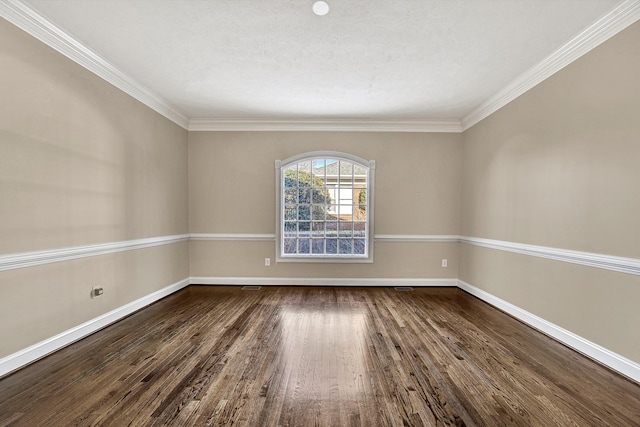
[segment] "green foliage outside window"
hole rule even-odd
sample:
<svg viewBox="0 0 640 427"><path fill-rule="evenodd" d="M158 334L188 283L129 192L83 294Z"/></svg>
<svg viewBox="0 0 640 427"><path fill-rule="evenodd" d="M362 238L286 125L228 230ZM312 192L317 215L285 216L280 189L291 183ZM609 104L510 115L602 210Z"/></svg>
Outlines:
<svg viewBox="0 0 640 427"><path fill-rule="evenodd" d="M365 210L366 212L366 202L367 204L366 197L366 189L361 189L358 196L358 203L360 206L360 210L364 212Z"/></svg>
<svg viewBox="0 0 640 427"><path fill-rule="evenodd" d="M331 204L331 198L323 180L317 176L311 177L311 173L304 171L297 171L294 169L286 169L284 175L284 197L285 205L300 205L313 204L313 211L307 208L302 208L298 210L298 220L305 221L311 220L311 211L315 217L324 216L327 210L327 205Z"/></svg>

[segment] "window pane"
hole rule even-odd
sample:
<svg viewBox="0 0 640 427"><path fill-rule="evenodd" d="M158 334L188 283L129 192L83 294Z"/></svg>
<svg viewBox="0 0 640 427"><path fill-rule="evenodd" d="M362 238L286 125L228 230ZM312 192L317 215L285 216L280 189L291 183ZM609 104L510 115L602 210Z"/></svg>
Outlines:
<svg viewBox="0 0 640 427"><path fill-rule="evenodd" d="M325 212L326 210L324 205L313 205L312 208L312 219L315 220L324 220L325 218Z"/></svg>
<svg viewBox="0 0 640 427"><path fill-rule="evenodd" d="M315 237L324 237L325 222L312 222L312 236Z"/></svg>
<svg viewBox="0 0 640 427"><path fill-rule="evenodd" d="M300 187L309 187L311 184L311 164L310 160L305 162L298 163L298 183Z"/></svg>
<svg viewBox="0 0 640 427"><path fill-rule="evenodd" d="M296 239L284 239L284 253L287 254L295 254L296 252Z"/></svg>
<svg viewBox="0 0 640 427"><path fill-rule="evenodd" d="M286 221L295 220L297 219L297 207L295 206L285 206L284 216L284 220Z"/></svg>
<svg viewBox="0 0 640 427"><path fill-rule="evenodd" d="M340 221L338 224L340 232L341 231L347 230L350 231L353 229L353 223L348 221Z"/></svg>
<svg viewBox="0 0 640 427"><path fill-rule="evenodd" d="M363 239L354 239L353 253L357 255L364 255L365 253L365 240Z"/></svg>
<svg viewBox="0 0 640 427"><path fill-rule="evenodd" d="M353 219L353 206L351 205L340 205L339 208L339 217L341 221L352 221Z"/></svg>
<svg viewBox="0 0 640 427"><path fill-rule="evenodd" d="M312 194L312 202L316 204L327 204L331 202L331 198L329 192L326 188L322 187L323 188L314 188Z"/></svg>
<svg viewBox="0 0 640 427"><path fill-rule="evenodd" d="M298 222L298 231L300 236L308 236L310 232L310 222Z"/></svg>
<svg viewBox="0 0 640 427"><path fill-rule="evenodd" d="M323 254L324 252L324 239L312 239L312 253L317 254Z"/></svg>
<svg viewBox="0 0 640 427"><path fill-rule="evenodd" d="M366 222L362 221L357 221L353 223L353 226L354 230L363 231L367 230L366 229Z"/></svg>
<svg viewBox="0 0 640 427"><path fill-rule="evenodd" d="M304 254L308 254L310 251L310 239L302 238L303 239L298 239L298 253Z"/></svg>
<svg viewBox="0 0 640 427"><path fill-rule="evenodd" d="M283 183L285 188L297 187L297 165L292 165L284 168L282 176L283 176Z"/></svg>
<svg viewBox="0 0 640 427"><path fill-rule="evenodd" d="M310 206L299 206L298 209L298 220L300 220L307 221L311 219L310 210Z"/></svg>
<svg viewBox="0 0 640 427"><path fill-rule="evenodd" d="M338 198L339 199L334 202L342 205L349 205L353 204L353 189L351 186L345 187L341 185L341 186L338 192L337 191Z"/></svg>
<svg viewBox="0 0 640 427"><path fill-rule="evenodd" d="M336 222L326 222L325 226L326 228L326 236L329 237L337 237L338 223Z"/></svg>
<svg viewBox="0 0 640 427"><path fill-rule="evenodd" d="M298 203L303 204L310 204L311 202L311 189L307 188L300 188L299 190L299 194Z"/></svg>
<svg viewBox="0 0 640 427"><path fill-rule="evenodd" d="M334 159L326 159L326 181L327 183L331 182L336 183L338 179L339 169L338 171L339 164L338 160Z"/></svg>
<svg viewBox="0 0 640 427"><path fill-rule="evenodd" d="M344 238L349 238L353 237L353 226L351 222L340 222L339 225L339 237Z"/></svg>
<svg viewBox="0 0 640 427"><path fill-rule="evenodd" d="M298 196L298 192L297 188L293 187L295 188L286 188L284 192L284 204L293 204L297 203Z"/></svg>
<svg viewBox="0 0 640 427"><path fill-rule="evenodd" d="M285 237L295 237L297 234L297 222L285 222L285 223L284 229Z"/></svg>
<svg viewBox="0 0 640 427"><path fill-rule="evenodd" d="M340 172L341 178L346 177L351 178L353 173L353 163L348 161L340 161Z"/></svg>
<svg viewBox="0 0 640 427"><path fill-rule="evenodd" d="M339 253L342 254L351 254L352 252L352 241L349 239L340 239L339 242Z"/></svg>
<svg viewBox="0 0 640 427"><path fill-rule="evenodd" d="M325 160L313 160L313 186L321 188L325 185Z"/></svg>
<svg viewBox="0 0 640 427"><path fill-rule="evenodd" d="M354 167L354 174L357 180L358 179L366 179L367 177L367 169L357 164L355 164Z"/></svg>
<svg viewBox="0 0 640 427"><path fill-rule="evenodd" d="M329 254L337 254L337 251L338 243L337 239L326 239L326 253Z"/></svg>
<svg viewBox="0 0 640 427"><path fill-rule="evenodd" d="M353 203L355 204L359 204L366 205L367 201L367 190L365 186L362 186L356 185L353 190Z"/></svg>

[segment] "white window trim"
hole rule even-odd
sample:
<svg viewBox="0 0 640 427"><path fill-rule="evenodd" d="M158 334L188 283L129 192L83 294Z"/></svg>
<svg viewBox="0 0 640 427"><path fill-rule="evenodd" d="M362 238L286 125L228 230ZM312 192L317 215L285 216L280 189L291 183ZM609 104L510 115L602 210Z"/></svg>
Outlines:
<svg viewBox="0 0 640 427"><path fill-rule="evenodd" d="M374 230L375 166L375 160L368 160L346 153L334 151L313 151L290 157L284 160L275 160L276 179L276 262L321 263L372 263L374 251ZM313 160L323 158L334 158L338 160L342 159L356 163L368 169L367 188L367 225L366 244L367 256L327 255L321 255L307 256L303 255L287 256L282 256L283 235L282 230L282 199L283 195L282 180L282 171L287 165L308 159Z"/></svg>

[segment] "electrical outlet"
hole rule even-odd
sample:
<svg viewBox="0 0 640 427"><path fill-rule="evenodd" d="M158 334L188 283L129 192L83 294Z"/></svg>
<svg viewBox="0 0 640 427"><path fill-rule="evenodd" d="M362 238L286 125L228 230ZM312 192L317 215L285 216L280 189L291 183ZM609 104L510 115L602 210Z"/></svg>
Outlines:
<svg viewBox="0 0 640 427"><path fill-rule="evenodd" d="M95 298L100 296L103 295L104 292L103 287L99 286L93 286L91 290L91 298Z"/></svg>
<svg viewBox="0 0 640 427"><path fill-rule="evenodd" d="M442 264L441 264L443 268L448 266L448 260L446 259L442 259Z"/></svg>
<svg viewBox="0 0 640 427"><path fill-rule="evenodd" d="M270 258L265 258L264 263L265 266L269 266L271 265L271 261Z"/></svg>

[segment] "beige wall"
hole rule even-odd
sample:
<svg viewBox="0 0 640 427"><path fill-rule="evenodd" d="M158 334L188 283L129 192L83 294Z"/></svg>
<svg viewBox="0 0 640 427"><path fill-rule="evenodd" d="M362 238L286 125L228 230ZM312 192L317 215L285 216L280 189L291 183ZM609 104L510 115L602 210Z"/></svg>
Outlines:
<svg viewBox="0 0 640 427"><path fill-rule="evenodd" d="M462 176L463 180L462 235L494 239L640 259L640 78L640 24L635 24L603 44L464 133ZM476 286L635 361L640 361L640 342L637 337L640 314L636 304L640 299L640 277L513 254L498 253L494 250L462 245L460 279Z"/></svg>
<svg viewBox="0 0 640 427"><path fill-rule="evenodd" d="M188 233L187 138L186 131L0 18L0 212L0 255L143 238ZM170 245L15 270L0 272L0 358L188 277L188 243ZM92 285L102 285L105 289L104 297L89 299Z"/></svg>
<svg viewBox="0 0 640 427"><path fill-rule="evenodd" d="M310 151L325 150L346 152L376 162L375 201L375 234L434 235L455 235L459 234L461 134L320 132L190 132L189 137L190 229L191 233L230 233L275 234L275 160ZM324 277L457 278L457 243L375 243L374 264L323 265L284 263L264 268L264 257L275 258L275 242L205 242L191 242L191 276ZM448 258L452 263L445 270L440 266L442 258Z"/></svg>
<svg viewBox="0 0 640 427"><path fill-rule="evenodd" d="M376 234L433 235L464 235L636 258L640 258L640 190L640 143L639 23L634 25L462 134L299 132L188 132L4 21L0 22L0 255L89 244L188 233L274 234L275 230L275 160L314 150L342 151L376 161ZM635 361L640 361L640 343L635 337L640 315L634 304L640 300L640 279L635 276L455 243L376 243L374 264L319 265L286 263L263 267L264 257L276 258L274 242L195 241L0 272L0 358L188 277L458 278ZM104 285L105 296L93 300L88 297L91 285ZM449 269L440 268L440 259L449 259Z"/></svg>

